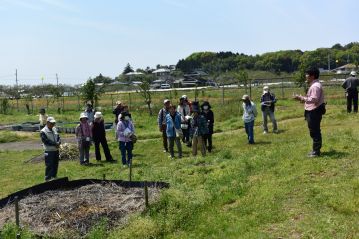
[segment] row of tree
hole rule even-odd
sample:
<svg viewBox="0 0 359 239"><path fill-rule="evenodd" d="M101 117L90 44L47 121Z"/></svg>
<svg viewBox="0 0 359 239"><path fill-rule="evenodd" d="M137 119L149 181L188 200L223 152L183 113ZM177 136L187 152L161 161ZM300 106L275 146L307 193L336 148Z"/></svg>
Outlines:
<svg viewBox="0 0 359 239"><path fill-rule="evenodd" d="M179 61L175 67L183 72L190 72L196 69L202 69L211 74L230 71L251 70L257 70L268 71L277 73L284 72L291 73L300 70L301 65L312 65L325 69L332 69L347 63L353 63L358 65L359 61L359 42L354 42L343 46L339 44L335 44L330 48L321 48L311 51L291 50L273 52L265 53L261 55L250 55L228 52L220 52L216 53L212 52L200 52L194 53L184 59L179 60Z"/></svg>

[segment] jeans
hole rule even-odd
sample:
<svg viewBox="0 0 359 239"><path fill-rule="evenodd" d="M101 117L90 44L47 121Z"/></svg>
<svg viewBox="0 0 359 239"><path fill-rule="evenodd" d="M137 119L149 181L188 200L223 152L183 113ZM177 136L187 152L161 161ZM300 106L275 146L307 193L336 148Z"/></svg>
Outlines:
<svg viewBox="0 0 359 239"><path fill-rule="evenodd" d="M95 140L94 142L95 150L96 160L100 161L101 159L100 144L101 144L107 161L111 161L113 159L109 149L108 144L106 138L101 138L103 139Z"/></svg>
<svg viewBox="0 0 359 239"><path fill-rule="evenodd" d="M244 123L245 127L246 135L247 133L248 143L253 144L254 142L254 132L253 127L254 129L254 119L253 121L246 123Z"/></svg>
<svg viewBox="0 0 359 239"><path fill-rule="evenodd" d="M181 144L180 139L179 137L168 137L168 141L169 149L171 157L174 157L174 143L176 143L178 151L178 154L181 159L182 155L182 148Z"/></svg>
<svg viewBox="0 0 359 239"><path fill-rule="evenodd" d="M317 154L319 155L320 154L320 150L322 146L322 138L320 126L322 118L322 114L319 110L315 109L315 110L305 112L305 116L310 134L311 137L313 141L313 151Z"/></svg>
<svg viewBox="0 0 359 239"><path fill-rule="evenodd" d="M84 145L84 144L80 142L79 145L80 160L80 164L82 164L86 162L89 162L89 158L90 144L86 145Z"/></svg>
<svg viewBox="0 0 359 239"><path fill-rule="evenodd" d="M121 157L123 166L124 165L128 165L132 163L132 157L133 157L132 153L133 147L133 143L131 142L127 142L119 141L119 148L121 152ZM127 161L126 158L126 151L127 153Z"/></svg>
<svg viewBox="0 0 359 239"><path fill-rule="evenodd" d="M58 169L59 161L59 151L45 151L45 167L46 165L45 172L45 180L47 181L51 179L52 178L56 178Z"/></svg>
<svg viewBox="0 0 359 239"><path fill-rule="evenodd" d="M263 122L263 130L267 132L268 132L268 125L267 127L268 121L267 122L268 115L273 125L273 130L276 131L277 129L277 123L275 118L274 113L269 107L265 107L264 110L263 112L262 110Z"/></svg>
<svg viewBox="0 0 359 239"><path fill-rule="evenodd" d="M358 92L356 91L348 91L347 94L347 111L349 114L352 110L352 102L354 107L354 110L353 110L356 114L358 111Z"/></svg>
<svg viewBox="0 0 359 239"><path fill-rule="evenodd" d="M203 157L204 156L206 155L206 147L202 136L193 136L192 141L192 155L195 156L197 155L197 147L200 147L200 149Z"/></svg>

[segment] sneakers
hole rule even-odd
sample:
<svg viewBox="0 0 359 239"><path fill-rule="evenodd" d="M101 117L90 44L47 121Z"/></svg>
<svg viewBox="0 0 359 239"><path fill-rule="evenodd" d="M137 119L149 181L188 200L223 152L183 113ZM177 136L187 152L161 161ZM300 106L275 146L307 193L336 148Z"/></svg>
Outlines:
<svg viewBox="0 0 359 239"><path fill-rule="evenodd" d="M268 134L268 131L263 131L263 134Z"/></svg>
<svg viewBox="0 0 359 239"><path fill-rule="evenodd" d="M279 133L278 129L274 130L273 129L273 133L278 134Z"/></svg>
<svg viewBox="0 0 359 239"><path fill-rule="evenodd" d="M318 157L320 156L320 152L312 151L308 153L307 157L311 158Z"/></svg>

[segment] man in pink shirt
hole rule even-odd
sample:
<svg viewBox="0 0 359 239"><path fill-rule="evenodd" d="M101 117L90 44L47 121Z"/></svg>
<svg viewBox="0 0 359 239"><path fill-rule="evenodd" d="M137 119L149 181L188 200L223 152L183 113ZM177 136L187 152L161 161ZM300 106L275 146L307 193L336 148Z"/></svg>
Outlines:
<svg viewBox="0 0 359 239"><path fill-rule="evenodd" d="M311 138L313 139L313 149L308 155L308 157L315 157L320 156L320 150L322 146L322 139L320 125L322 119L322 115L325 114L324 92L321 84L318 79L319 77L319 70L315 67L310 67L306 72L306 81L310 87L308 91L306 96L296 95L294 98L304 103L305 113L305 118L307 122Z"/></svg>

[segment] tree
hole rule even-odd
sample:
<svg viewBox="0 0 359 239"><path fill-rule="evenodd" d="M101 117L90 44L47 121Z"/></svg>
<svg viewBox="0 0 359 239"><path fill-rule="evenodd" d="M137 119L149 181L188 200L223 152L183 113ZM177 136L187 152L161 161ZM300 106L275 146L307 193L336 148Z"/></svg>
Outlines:
<svg viewBox="0 0 359 239"><path fill-rule="evenodd" d="M248 73L245 71L240 71L237 76L238 76L238 85L239 87L242 83L244 85L245 89L245 93L247 93L248 77Z"/></svg>
<svg viewBox="0 0 359 239"><path fill-rule="evenodd" d="M84 102L88 102L90 101L93 106L96 107L100 98L100 96L103 92L103 86L96 86L96 85L93 79L89 78L85 84L81 87L81 92L82 98Z"/></svg>
<svg viewBox="0 0 359 239"><path fill-rule="evenodd" d="M135 72L134 71L130 64L128 62L122 73L124 75L131 72Z"/></svg>
<svg viewBox="0 0 359 239"><path fill-rule="evenodd" d="M150 84L153 79L152 79L153 77L149 75L142 75L137 78L141 81L141 84L139 84L140 95L144 98L145 103L147 104L150 116L152 116L153 115L151 105L151 96L152 92L150 90Z"/></svg>

